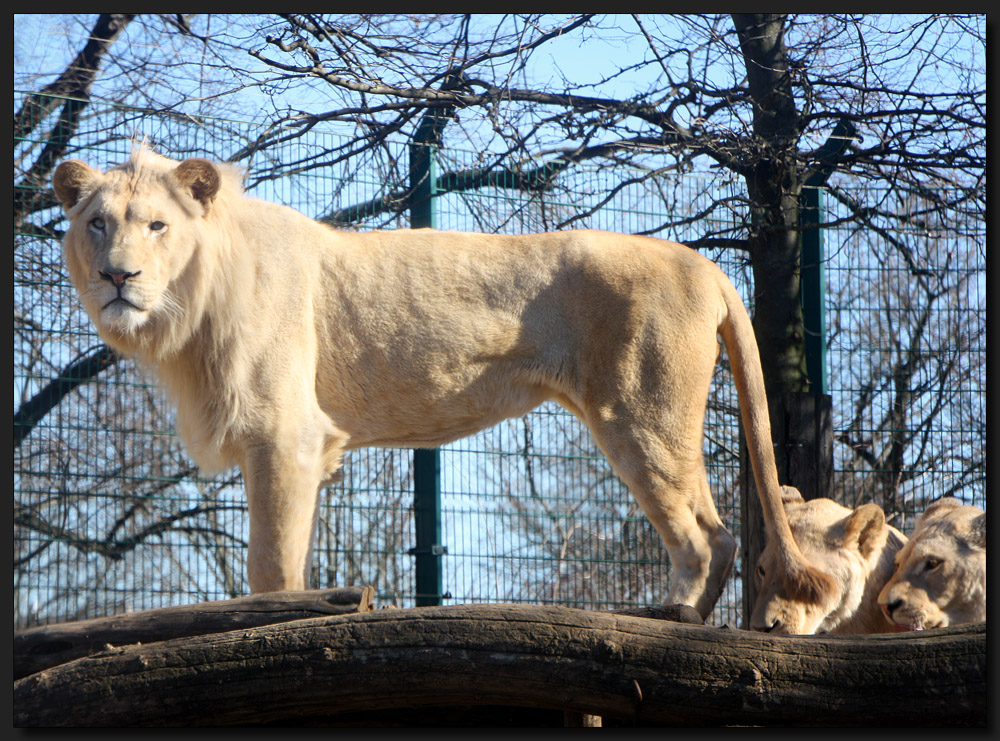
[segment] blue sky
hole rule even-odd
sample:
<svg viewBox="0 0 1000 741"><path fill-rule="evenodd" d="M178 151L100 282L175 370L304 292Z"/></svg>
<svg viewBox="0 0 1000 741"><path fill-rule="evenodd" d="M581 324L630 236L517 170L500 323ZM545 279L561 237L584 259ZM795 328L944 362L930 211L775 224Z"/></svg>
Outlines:
<svg viewBox="0 0 1000 741"><path fill-rule="evenodd" d="M600 31L575 29L563 37L548 42L532 56L527 79L513 79L512 85L526 87L536 83L555 91L571 90L582 94L627 99L645 91L650 84L662 82L662 72L656 64L646 64L603 82L602 78L640 61L653 59L640 27L674 37L675 44L689 41L688 51L695 52L710 38L700 19L639 14L638 21L627 14L601 16ZM14 55L15 85L36 88L55 78L81 47L96 15L15 14ZM174 87L184 87L193 98L210 92L192 68L179 74L167 64L182 59L192 63L212 63L197 43L179 44L176 34L152 41L139 22L133 22L114 48L114 54L125 54L137 65L146 60L163 65L157 74ZM260 121L276 108L289 107L320 111L333 104L323 84L314 81L295 87L291 94L247 88L231 100L230 113L244 120ZM967 64L985 69L984 52L971 34L964 38L923 41L927 46L935 42L941 47L933 52L946 63L938 69L929 64L919 85L943 90L956 84L949 65L966 58ZM732 85L743 74L728 23L723 20L710 58L693 57L694 74L706 74L722 86ZM893 36L873 37L868 41L876 64L867 72L877 82L892 71ZM148 88L151 103L170 97L158 94L141 69L133 73L109 68L94 87L94 99L100 99L117 75L124 74L126 82L133 80ZM903 28L915 17L903 15L873 15L863 21L880 29ZM473 27L485 35L505 16L498 14L474 14ZM274 74L241 52L234 58L258 79ZM212 17L213 29L226 22L258 24L265 15ZM789 37L791 41L808 39L816 18L805 16ZM815 130L803 147L818 146L829 132ZM232 76L225 85L240 85L240 76ZM842 56L836 63L851 64L857 60ZM480 115L476 112L462 118L466 123ZM188 105L186 111L199 112L197 105ZM684 124L684 109L675 113ZM730 44L728 52L719 43ZM699 72L698 63L707 67Z"/></svg>

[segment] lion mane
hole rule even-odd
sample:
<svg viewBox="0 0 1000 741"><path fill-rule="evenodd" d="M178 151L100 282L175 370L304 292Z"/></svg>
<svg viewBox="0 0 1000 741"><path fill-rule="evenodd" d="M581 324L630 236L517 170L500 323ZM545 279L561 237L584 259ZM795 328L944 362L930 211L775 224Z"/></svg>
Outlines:
<svg viewBox="0 0 1000 741"><path fill-rule="evenodd" d="M195 461L208 472L237 464L243 473L251 520L247 573L254 592L305 588L320 486L338 473L345 450L372 445L435 447L555 399L582 420L665 542L673 567L668 602L688 604L707 617L732 569L736 545L715 511L702 458L703 420L720 334L729 354L769 539L776 547L775 569L788 593L816 600L830 589L828 576L812 567L797 548L782 507L758 352L749 318L737 291L714 263L685 246L653 238L584 230L514 236L427 230L337 231L289 208L246 196L238 169L199 158L175 162L140 146L124 164L101 172L76 159L60 163L52 186L71 223L63 240L66 265L83 305L106 343L156 370L178 407L177 430Z"/></svg>

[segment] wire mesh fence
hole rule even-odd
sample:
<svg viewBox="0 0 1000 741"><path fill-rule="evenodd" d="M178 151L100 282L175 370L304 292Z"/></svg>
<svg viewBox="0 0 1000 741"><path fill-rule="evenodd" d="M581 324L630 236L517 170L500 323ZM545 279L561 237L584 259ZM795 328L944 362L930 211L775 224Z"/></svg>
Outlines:
<svg viewBox="0 0 1000 741"><path fill-rule="evenodd" d="M247 590L244 564L248 525L239 472L204 478L189 460L173 433L173 411L152 379L128 360L107 355L68 283L57 238L64 223L46 186L26 168L48 139L29 134L15 139L14 382L14 628L244 594ZM845 505L877 501L904 531L928 501L948 494L985 507L985 226L970 222L962 234L935 228L931 214L910 232L839 226L823 230L827 248L828 373L834 401L836 492ZM669 563L660 540L599 452L582 424L553 403L442 448L441 467L444 586L453 602L546 602L603 609L658 604L669 587ZM201 156L244 164L249 192L350 230L407 226L406 212L398 207L407 177L406 142L388 142L349 159L350 141L315 130L256 151L261 132L237 123L91 104L67 154L101 167L124 160L138 134L170 157ZM743 195L738 182L695 175L580 166L560 172L543 187L521 188L502 182L472 188L475 177L500 156L449 149L435 151L442 186L434 204L437 228L513 233L587 227L691 241L707 236L744 237L737 207ZM346 458L343 481L322 491L311 587L374 584L379 602L410 606L414 598L413 455L406 449L352 451ZM732 533L739 535L737 401L725 361L717 368L705 424L705 458L719 513ZM739 250L705 249L724 268L745 298L751 295L748 262ZM739 624L741 563L711 620ZM502 161L512 178L536 177L545 163ZM919 204L891 204L892 193L866 193L861 197L919 212ZM827 197L828 221L837 224L843 203ZM18 414L31 423L19 438Z"/></svg>

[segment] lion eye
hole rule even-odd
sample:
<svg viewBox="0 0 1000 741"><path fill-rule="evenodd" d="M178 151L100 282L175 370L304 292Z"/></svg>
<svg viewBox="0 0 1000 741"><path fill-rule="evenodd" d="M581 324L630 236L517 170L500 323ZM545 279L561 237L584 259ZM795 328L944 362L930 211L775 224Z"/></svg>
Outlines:
<svg viewBox="0 0 1000 741"><path fill-rule="evenodd" d="M99 231L104 231L106 225L104 219L100 217L95 217L88 223L91 227Z"/></svg>
<svg viewBox="0 0 1000 741"><path fill-rule="evenodd" d="M931 571L937 568L941 565L942 561L940 559L928 558L925 563L925 571Z"/></svg>
<svg viewBox="0 0 1000 741"><path fill-rule="evenodd" d="M157 220L150 223L149 227L151 231L158 232L164 230L166 227L165 223Z"/></svg>

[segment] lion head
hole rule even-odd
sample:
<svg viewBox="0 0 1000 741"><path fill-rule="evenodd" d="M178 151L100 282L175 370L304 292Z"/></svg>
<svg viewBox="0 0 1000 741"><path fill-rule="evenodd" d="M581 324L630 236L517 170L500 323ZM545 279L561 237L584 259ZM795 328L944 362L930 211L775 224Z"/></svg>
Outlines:
<svg viewBox="0 0 1000 741"><path fill-rule="evenodd" d="M52 186L71 223L63 243L68 271L82 303L105 342L125 354L166 353L179 345L170 338L197 321L199 294L206 292L203 283L210 280L211 266L205 262L213 252L199 253L199 222L212 206L222 182L219 168L205 159L190 159L178 164L141 146L127 163L102 173L75 159L62 162L54 173Z"/></svg>
<svg viewBox="0 0 1000 741"><path fill-rule="evenodd" d="M896 631L928 629L981 621L986 619L986 513L981 509L963 504L952 498L943 498L933 503L921 516L908 543L896 556L896 571L879 594L878 602Z"/></svg>
<svg viewBox="0 0 1000 741"><path fill-rule="evenodd" d="M876 504L864 504L853 511L829 499L804 500L793 487L782 487L784 503L793 535L803 554L813 566L830 577L830 589L819 595L790 594L779 577L777 548L769 542L762 553L755 572L755 581L758 596L749 623L753 630L785 634L840 633L844 634L888 632L876 603L878 592L892 574L893 558L907 540L903 534L887 524L882 510Z"/></svg>

